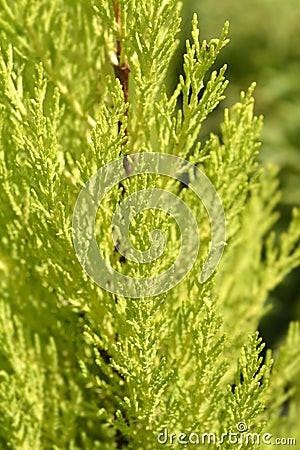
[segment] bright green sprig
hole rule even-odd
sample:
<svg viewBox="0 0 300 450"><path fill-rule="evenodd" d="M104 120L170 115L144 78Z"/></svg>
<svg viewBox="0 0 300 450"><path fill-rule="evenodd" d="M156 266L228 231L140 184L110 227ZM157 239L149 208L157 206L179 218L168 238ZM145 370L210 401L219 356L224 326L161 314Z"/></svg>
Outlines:
<svg viewBox="0 0 300 450"><path fill-rule="evenodd" d="M111 449L124 448L150 450L157 448L157 434L167 427L169 433L215 432L218 437L242 421L253 431L297 433L296 409L299 372L299 324L291 324L287 339L277 351L262 356L263 344L256 331L263 315L267 313L266 301L270 293L292 269L299 265L299 214L295 209L288 230L277 239L272 229L277 219L276 207L279 199L277 173L273 167L262 172L257 162L262 119L254 114L253 85L240 97L240 101L225 111L219 135L212 134L206 142L198 141L202 124L224 97L226 67L211 71L219 53L227 43L228 23L224 26L220 38L200 42L197 16L192 19L192 41L187 41L182 74L173 94L169 95L166 85L180 24L179 7L169 0L119 0L119 18L112 1L104 0L83 3L61 0L39 3L24 1L0 0L1 47L0 62L0 205L0 289L1 293L0 326L0 447L17 449ZM148 277L169 267L178 253L181 241L176 223L164 213L151 210L138 214L131 223L131 241L138 250L149 249L149 231L162 228L169 239L165 253L151 265L136 265L121 258L109 234L112 216L120 202L134 191L156 187L167 189L188 204L196 218L200 230L201 246L198 259L187 277L171 290L157 297L141 299L124 298L99 288L91 281L78 262L72 243L72 213L80 189L99 167L135 151L168 153L187 158L205 172L217 190L226 213L227 243L223 257L213 277L202 285L197 280L211 240L211 227L204 206L187 186L147 174L124 180L107 194L99 209L95 224L97 242L105 258L120 272L133 276ZM128 103L124 102L124 90L114 70L130 65ZM286 401L290 408L286 417L281 416ZM201 449L212 448L209 444L200 442ZM221 448L231 448L227 441Z"/></svg>

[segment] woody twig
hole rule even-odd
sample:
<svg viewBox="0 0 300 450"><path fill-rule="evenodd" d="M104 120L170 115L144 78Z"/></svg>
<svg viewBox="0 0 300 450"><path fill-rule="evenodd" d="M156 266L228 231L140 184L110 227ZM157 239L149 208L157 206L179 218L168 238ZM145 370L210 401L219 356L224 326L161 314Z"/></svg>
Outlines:
<svg viewBox="0 0 300 450"><path fill-rule="evenodd" d="M113 65L116 78L118 78L121 84L124 95L124 102L128 105L129 95L129 78L130 68L128 63L126 60L122 61L122 44L120 39L117 39L116 46L116 53L118 64ZM119 33L121 36L122 26L120 12L120 5L114 1L115 18L117 23ZM126 154L125 154L123 163L127 176L129 176L131 171L131 167ZM127 145L128 137L128 131L126 126L124 132L126 139L121 146ZM123 123L119 120L118 127L119 132ZM127 106L125 114L128 118L128 106ZM120 186L124 189L123 185Z"/></svg>
<svg viewBox="0 0 300 450"><path fill-rule="evenodd" d="M117 39L116 45L117 45L116 53L118 64L113 65L116 78L118 78L121 84L124 95L124 102L128 104L129 96L129 76L130 68L128 63L122 61L122 44L120 40L121 39ZM114 2L115 17L118 27L119 34L121 34L121 29L122 27L121 22L120 11L120 7L118 3ZM128 117L128 107L126 110L126 114ZM125 133L127 137L127 129L125 129ZM121 123L119 123L119 130L121 126Z"/></svg>

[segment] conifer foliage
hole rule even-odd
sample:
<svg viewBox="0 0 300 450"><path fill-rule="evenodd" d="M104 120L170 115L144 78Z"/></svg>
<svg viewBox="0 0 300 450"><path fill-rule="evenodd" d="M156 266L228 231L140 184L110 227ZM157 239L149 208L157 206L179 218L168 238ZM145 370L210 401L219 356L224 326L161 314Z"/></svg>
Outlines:
<svg viewBox="0 0 300 450"><path fill-rule="evenodd" d="M266 448L278 438L300 440L297 416L300 363L300 324L291 323L285 342L276 350L267 349L257 331L261 318L268 313L265 302L269 294L300 261L300 216L295 209L288 230L278 237L271 230L277 219L276 207L279 197L276 168L263 171L256 163L262 118L254 116L253 84L225 114L219 135L212 134L205 142L201 138L201 124L221 102L228 82L225 77L226 66L215 72L213 66L223 47L228 44L228 22L224 26L219 38L200 42L197 16L192 19L191 40L187 40L182 72L174 92L168 93L168 77L180 27L180 6L169 0L89 0L85 1L47 0L43 2L0 0L0 227L0 448L17 450L62 449L155 449L167 446L209 449ZM99 168L122 158L126 176L106 193L97 212L94 229L99 249L113 268L127 277L151 278L171 267L181 250L180 228L173 216L158 208L138 208L129 226L131 243L140 254L150 254L159 229L166 234L164 253L146 263L127 258L121 235L115 243L111 225L116 209L135 192L162 189L188 206L196 219L201 244L193 267L179 283L152 296L126 297L98 286L79 263L74 246L73 213L80 191ZM208 197L201 202L192 188L193 172L179 179L148 172L131 176L139 153L174 155L194 165L209 179L221 201L226 219L226 239L211 249L213 218L207 212ZM198 279L207 257L218 251L218 245L225 249L218 265L208 279Z"/></svg>

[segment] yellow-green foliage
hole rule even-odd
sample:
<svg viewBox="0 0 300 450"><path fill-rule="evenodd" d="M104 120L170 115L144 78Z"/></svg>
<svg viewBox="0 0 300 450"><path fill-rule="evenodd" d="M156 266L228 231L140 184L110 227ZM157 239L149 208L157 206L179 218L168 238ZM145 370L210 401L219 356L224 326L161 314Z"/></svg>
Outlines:
<svg viewBox="0 0 300 450"><path fill-rule="evenodd" d="M227 43L228 23L224 27L220 38L200 43L197 17L192 20L192 41L187 41L182 74L173 95L167 96L165 85L180 26L179 8L170 0L120 0L120 22L116 22L113 2L108 0L85 1L49 0L42 2L0 0L0 102L1 106L0 177L0 289L0 448L17 450L62 449L156 449L161 447L156 437L165 430L176 434L175 449L183 446L176 441L180 433L215 433L217 440L243 422L250 432L297 438L297 387L300 369L300 325L292 323L285 343L273 354L270 348L262 354L264 345L257 332L260 320L267 311L265 305L268 294L300 261L300 217L296 210L286 233L279 237L272 233L279 197L275 169L261 170L256 162L262 118L255 117L253 110L253 84L232 108L225 110L219 137L212 134L206 142L199 142L200 125L224 98L226 66L217 72L211 71L218 54ZM177 255L180 238L176 224L161 212L150 210L139 214L131 227L132 240L140 250L149 248L149 230L165 227L169 242L159 263L137 267L123 260L115 250L109 235L111 218L117 205L132 191L156 186L167 189L187 203L196 217L201 237L200 253L193 269L180 284L158 296L138 299L124 298L99 288L87 275L78 262L72 241L72 215L81 187L100 167L122 156L136 152L161 152L182 157L197 165L210 179L222 201L226 217L226 245L223 257L213 276L202 285L198 280L201 267L210 247L210 222L203 205L190 189L173 180L146 174L126 180L105 197L97 215L96 234L101 252L119 271L147 276L169 266ZM129 105L124 104L124 94L112 66L118 63L117 40L122 44L121 62L129 62ZM270 448L265 444L245 443L234 444L225 438L223 442L199 444L198 448L243 449Z"/></svg>

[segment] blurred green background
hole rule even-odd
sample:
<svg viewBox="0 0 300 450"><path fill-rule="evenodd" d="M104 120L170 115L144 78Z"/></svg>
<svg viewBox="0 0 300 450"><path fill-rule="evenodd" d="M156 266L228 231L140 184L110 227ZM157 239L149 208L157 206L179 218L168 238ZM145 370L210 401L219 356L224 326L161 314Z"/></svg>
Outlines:
<svg viewBox="0 0 300 450"><path fill-rule="evenodd" d="M198 14L201 40L219 37L223 24L228 19L230 23L229 44L222 52L217 62L216 69L224 64L228 64L227 77L231 83L226 92L226 98L205 125L202 134L202 140L212 131L218 134L224 108L230 106L239 100L239 92L246 89L254 80L257 84L255 93L256 107L256 114L264 116L264 127L262 133L262 145L260 157L261 164L273 163L280 167L280 186L282 197L279 207L280 217L276 229L279 233L287 226L293 206L300 206L300 4L299 0L245 0L241 1L231 0L214 1L208 0L183 0L183 18L179 49L174 60L174 87L178 76L182 69L182 55L185 49L185 38L190 37L191 21L194 11ZM285 332L288 322L293 319L300 319L300 290L299 286L300 270L294 270L270 296L269 301L272 305L272 310L261 324L260 330L269 345L273 346Z"/></svg>

